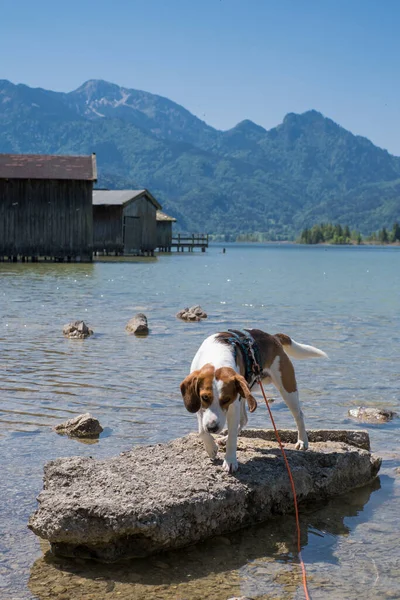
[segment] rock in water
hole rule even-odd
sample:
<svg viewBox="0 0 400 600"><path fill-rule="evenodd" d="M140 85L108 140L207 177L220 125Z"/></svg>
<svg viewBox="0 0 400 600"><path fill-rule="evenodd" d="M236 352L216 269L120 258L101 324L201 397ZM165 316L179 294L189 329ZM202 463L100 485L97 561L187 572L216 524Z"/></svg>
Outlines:
<svg viewBox="0 0 400 600"><path fill-rule="evenodd" d="M84 339L88 337L93 334L93 330L86 325L84 321L77 321L67 324L63 328L63 334L69 338L74 339Z"/></svg>
<svg viewBox="0 0 400 600"><path fill-rule="evenodd" d="M183 309L176 314L176 317L186 321L199 321L203 319L208 318L206 312L202 309L200 305L196 305L189 308L188 307Z"/></svg>
<svg viewBox="0 0 400 600"><path fill-rule="evenodd" d="M380 423L389 421L393 419L396 415L396 413L390 410L381 408L364 407L360 406L355 408L349 409L348 414L352 417L357 419L361 421L372 423Z"/></svg>
<svg viewBox="0 0 400 600"><path fill-rule="evenodd" d="M207 315L200 305L196 305L189 308L189 312L194 314L202 319L207 318Z"/></svg>
<svg viewBox="0 0 400 600"><path fill-rule="evenodd" d="M103 430L98 420L89 413L80 415L54 427L55 431L60 434L64 434L72 437L87 438L91 438L98 437Z"/></svg>
<svg viewBox="0 0 400 600"><path fill-rule="evenodd" d="M125 329L130 333L134 333L135 335L142 336L147 335L149 332L147 318L143 313L137 313L128 323Z"/></svg>
<svg viewBox="0 0 400 600"><path fill-rule="evenodd" d="M277 443L267 440L269 432L250 430L242 434L238 450L239 470L233 477L222 470L222 456L211 463L196 433L164 444L141 447L107 460L96 460L81 457L57 459L46 464L44 475L44 488L38 499L40 505L29 521L30 529L51 543L54 555L87 558L110 562L124 558L143 556L192 544L208 537L219 535L293 511L293 501L287 472ZM295 482L299 503L320 501L349 491L370 482L378 473L382 461L363 448L370 446L367 432L356 432L357 446L352 445L353 432L309 431L310 448L307 452L295 451L296 432L282 432L282 438L292 440L285 445ZM329 441L330 433L339 441Z"/></svg>

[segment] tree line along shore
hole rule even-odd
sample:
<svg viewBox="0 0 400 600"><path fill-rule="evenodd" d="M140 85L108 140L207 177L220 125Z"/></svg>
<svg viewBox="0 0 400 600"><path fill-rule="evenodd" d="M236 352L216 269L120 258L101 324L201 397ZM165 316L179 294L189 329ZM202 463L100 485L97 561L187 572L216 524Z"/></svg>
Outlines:
<svg viewBox="0 0 400 600"><path fill-rule="evenodd" d="M290 236L274 235L269 232L258 232L231 234L209 234L210 241L215 242L269 243L280 242L304 244L359 245L367 244L394 245L400 245L400 224L396 221L391 228L383 228L368 235L364 235L359 231L355 229L351 230L349 226L345 225L330 223L322 223L313 225L312 227L303 229L297 239Z"/></svg>
<svg viewBox="0 0 400 600"><path fill-rule="evenodd" d="M367 236L363 236L358 230L351 230L347 224L343 226L339 224L325 223L317 224L310 228L305 228L296 242L303 244L319 244L348 245L360 245L365 243L376 244L400 244L400 226L398 222L395 222L391 229L383 228L377 232L373 232Z"/></svg>

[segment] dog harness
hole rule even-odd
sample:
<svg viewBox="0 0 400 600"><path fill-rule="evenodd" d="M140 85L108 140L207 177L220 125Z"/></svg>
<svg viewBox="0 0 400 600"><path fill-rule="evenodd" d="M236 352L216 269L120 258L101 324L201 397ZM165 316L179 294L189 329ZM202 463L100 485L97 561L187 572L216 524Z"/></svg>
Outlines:
<svg viewBox="0 0 400 600"><path fill-rule="evenodd" d="M227 340L232 346L234 350L234 355L236 360L238 348L240 351L244 362L245 370L245 378L251 389L256 381L260 379L262 372L260 351L258 345L248 330L235 330L229 329L228 331L232 336Z"/></svg>

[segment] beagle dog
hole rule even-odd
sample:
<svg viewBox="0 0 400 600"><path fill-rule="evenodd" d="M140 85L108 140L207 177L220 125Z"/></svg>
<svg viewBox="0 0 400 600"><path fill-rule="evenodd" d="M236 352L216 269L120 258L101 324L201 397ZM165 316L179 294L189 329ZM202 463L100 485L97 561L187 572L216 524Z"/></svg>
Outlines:
<svg viewBox="0 0 400 600"><path fill-rule="evenodd" d="M182 381L180 388L186 409L192 413L197 413L199 434L211 459L215 459L219 448L211 434L219 434L227 421L228 434L226 445L226 452L223 468L226 472L233 473L238 467L236 452L238 435L247 424L246 401L250 412L256 411L257 403L251 392L251 387L257 378L250 374L246 366L248 362L245 345L241 344L238 336L232 337L232 332L222 332L210 336L203 341L192 362L190 374ZM308 449L308 440L303 414L301 410L294 368L289 356L300 359L315 357L328 357L323 351L311 346L298 343L285 334L270 335L258 329L250 329L241 335L249 337L258 358L261 379L264 384L272 383L278 390L291 412L297 425L298 435L296 449L304 450Z"/></svg>

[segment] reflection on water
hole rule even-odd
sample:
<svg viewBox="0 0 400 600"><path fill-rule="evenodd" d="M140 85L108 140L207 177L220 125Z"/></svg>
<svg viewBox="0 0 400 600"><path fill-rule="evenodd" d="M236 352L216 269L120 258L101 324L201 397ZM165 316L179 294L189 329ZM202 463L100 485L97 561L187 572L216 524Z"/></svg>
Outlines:
<svg viewBox="0 0 400 600"><path fill-rule="evenodd" d="M70 598L92 597L97 599L110 598L110 593L121 598L153 599L158 598L173 599L180 598L225 600L234 594L260 598L294 598L301 587L300 570L296 560L296 541L294 531L294 519L277 517L276 521L225 536L216 538L190 548L145 559L130 560L114 565L99 565L90 561L73 561L53 558L49 551L33 565L28 587L39 599L49 597L49 593L65 593ZM334 585L339 597L353 598L354 577L335 583L335 569L339 562L336 553L338 537L348 535L350 530L346 523L347 517L357 517L369 500L372 493L380 489L380 483L378 478L372 484L345 496L339 500L330 501L326 506L302 514L301 525L303 533L302 546L306 546L311 538L321 550L307 563L311 589L327 590ZM376 578L375 568L368 568L358 582L367 591ZM368 550L357 560L368 563ZM358 586L358 594L363 591Z"/></svg>
<svg viewBox="0 0 400 600"><path fill-rule="evenodd" d="M207 597L224 600L235 594L256 598L302 598L298 565L293 562L294 524L288 519L208 542L185 551L108 567L43 558L41 546L26 524L40 490L44 463L54 457L77 455L104 458L128 449L135 444L165 441L196 429L196 419L184 411L178 385L187 373L192 356L204 337L221 329L258 326L270 332L283 331L304 342L315 344L329 353L330 361L296 362L296 372L308 428L354 428L358 425L347 416L349 407L381 405L400 413L398 382L398 350L400 338L398 249L229 246L225 255L215 246L206 253L165 256L154 261L110 262L91 264L0 264L0 534L0 598L24 600L31 598L179 598L188 600ZM362 426L369 430L373 449L384 458L380 479L382 487L359 490L303 516L304 554L313 598L400 598L398 531L400 527L399 495L400 479L393 471L400 463L398 446L399 418L383 426ZM97 444L85 445L53 432L53 425L89 410L98 418L105 429ZM61 335L64 323L83 318L96 332L86 341L68 340ZM138 311L147 313L151 334L142 340L126 334L124 329L128 320ZM200 303L210 316L202 323L183 323L174 317L179 308ZM272 407L279 427L293 427L292 417L279 397ZM250 418L251 426L268 426L266 410L261 406Z"/></svg>

